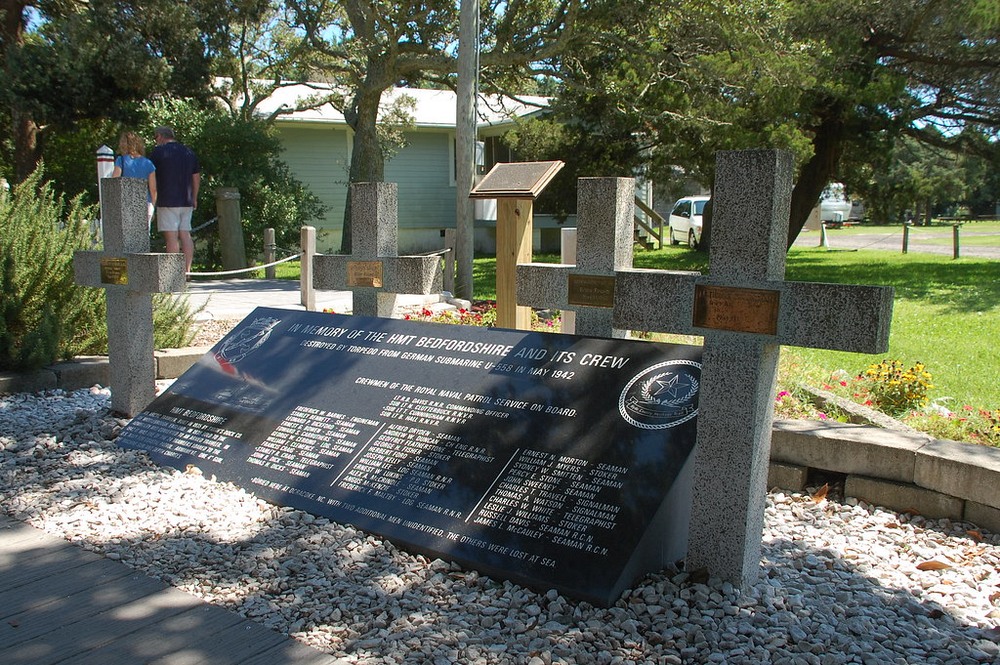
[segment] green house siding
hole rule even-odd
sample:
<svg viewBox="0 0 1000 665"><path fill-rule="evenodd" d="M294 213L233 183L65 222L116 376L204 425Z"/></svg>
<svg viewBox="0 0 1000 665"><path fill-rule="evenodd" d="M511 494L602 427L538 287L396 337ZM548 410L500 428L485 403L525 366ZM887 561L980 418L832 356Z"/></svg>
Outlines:
<svg viewBox="0 0 1000 665"><path fill-rule="evenodd" d="M386 182L394 182L398 185L399 223L400 231L422 229L442 229L455 227L456 190L453 175L453 161L454 157L452 132L444 131L409 132L406 136L408 144L386 164L385 176Z"/></svg>
<svg viewBox="0 0 1000 665"><path fill-rule="evenodd" d="M398 185L400 230L455 228L455 189L452 165L453 161L452 134L446 131L425 131L407 133L408 144L387 162L385 179ZM319 231L334 231L338 237L342 224L348 183L350 146L346 127L326 124L279 123L278 127L284 150L282 155L295 177L309 186L328 208L324 218L313 222Z"/></svg>
<svg viewBox="0 0 1000 665"><path fill-rule="evenodd" d="M308 186L313 193L319 197L327 209L325 219L314 220L313 224L321 229L340 229L345 205L349 167L349 148L346 127L326 124L281 123L277 125L284 150L281 158L289 165L294 176Z"/></svg>

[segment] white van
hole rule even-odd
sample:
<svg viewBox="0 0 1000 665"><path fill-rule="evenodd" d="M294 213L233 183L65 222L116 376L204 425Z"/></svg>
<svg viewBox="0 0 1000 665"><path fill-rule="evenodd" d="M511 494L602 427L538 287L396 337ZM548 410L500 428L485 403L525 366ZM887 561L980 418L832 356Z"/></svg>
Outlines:
<svg viewBox="0 0 1000 665"><path fill-rule="evenodd" d="M842 225L850 219L853 205L851 201L846 197L844 185L840 183L830 183L821 195L819 205L821 222L830 222L834 225Z"/></svg>
<svg viewBox="0 0 1000 665"><path fill-rule="evenodd" d="M701 241L703 223L702 219L704 208L710 197L706 196L692 196L679 199L674 205L668 218L670 244L676 245L685 240L692 249L696 249Z"/></svg>

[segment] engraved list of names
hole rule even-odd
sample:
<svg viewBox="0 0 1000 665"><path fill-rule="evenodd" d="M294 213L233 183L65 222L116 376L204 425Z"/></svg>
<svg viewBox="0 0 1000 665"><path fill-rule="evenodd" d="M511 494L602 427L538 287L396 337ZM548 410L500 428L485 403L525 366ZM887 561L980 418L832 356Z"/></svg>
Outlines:
<svg viewBox="0 0 1000 665"><path fill-rule="evenodd" d="M607 604L634 575L633 552L656 516L693 447L700 348L280 310L258 309L127 426L118 441L181 469L191 464L223 481L232 481L271 501L297 507L377 533L411 549L454 560L489 573Z"/></svg>

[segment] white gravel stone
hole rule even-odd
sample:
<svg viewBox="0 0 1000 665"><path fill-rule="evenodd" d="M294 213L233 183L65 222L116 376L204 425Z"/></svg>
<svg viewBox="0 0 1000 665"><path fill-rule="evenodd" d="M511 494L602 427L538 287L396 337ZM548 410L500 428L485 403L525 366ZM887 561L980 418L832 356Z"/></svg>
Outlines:
<svg viewBox="0 0 1000 665"><path fill-rule="evenodd" d="M108 415L109 391L97 388L69 393L60 391L0 396L0 503L5 513L168 582L182 589L354 663L463 663L539 665L558 663L778 663L836 665L844 663L1000 663L1000 536L973 532L968 524L905 516L860 502L814 502L808 494L771 493L767 504L760 579L745 591L715 579L701 580L674 568L644 578L611 608L597 608L550 591L538 593L449 563L403 552L376 536L296 510L269 505L234 485L153 465L144 454L118 449L113 442L124 423ZM949 564L941 570L919 570L918 565L931 560Z"/></svg>

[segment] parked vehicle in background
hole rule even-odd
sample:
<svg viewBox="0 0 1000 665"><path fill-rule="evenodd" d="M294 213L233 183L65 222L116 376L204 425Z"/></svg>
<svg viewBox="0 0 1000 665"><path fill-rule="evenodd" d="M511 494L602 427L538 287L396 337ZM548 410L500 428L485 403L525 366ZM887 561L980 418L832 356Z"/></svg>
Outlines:
<svg viewBox="0 0 1000 665"><path fill-rule="evenodd" d="M831 183L825 189L820 198L820 221L825 223L829 222L833 225L841 225L851 219L853 204L845 195L844 185L840 183Z"/></svg>
<svg viewBox="0 0 1000 665"><path fill-rule="evenodd" d="M703 220L702 218L705 205L709 201L709 196L692 196L679 199L674 205L668 218L670 244L676 245L684 241L693 249L697 248L701 241Z"/></svg>

